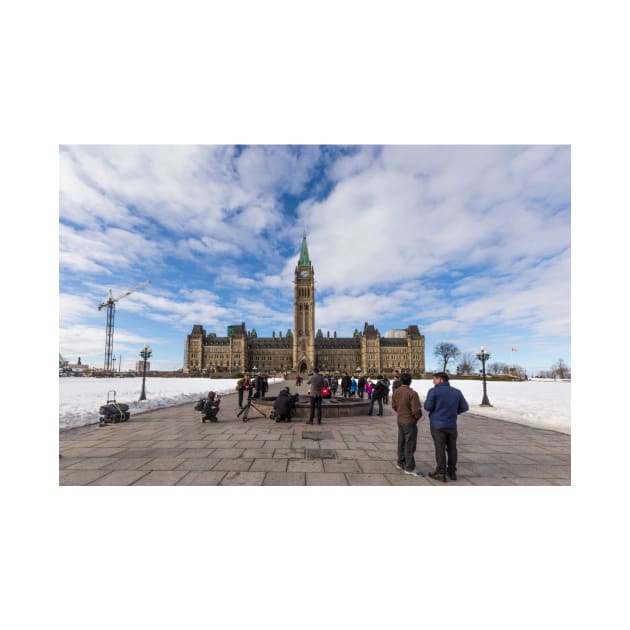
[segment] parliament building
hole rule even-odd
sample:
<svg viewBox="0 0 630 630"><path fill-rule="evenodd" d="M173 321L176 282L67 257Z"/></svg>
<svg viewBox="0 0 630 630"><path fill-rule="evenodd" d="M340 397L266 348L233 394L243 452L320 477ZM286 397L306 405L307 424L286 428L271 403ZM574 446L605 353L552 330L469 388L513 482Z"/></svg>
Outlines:
<svg viewBox="0 0 630 630"><path fill-rule="evenodd" d="M382 336L377 328L365 322L362 332L357 329L352 337L344 338L315 330L315 300L314 271L308 252L306 237L304 237L294 279L294 330L288 330L285 336L258 337L255 330L247 331L245 323L229 326L225 338L207 332L197 323L186 337L183 372L195 374L202 373L231 375L252 372L286 373L291 372L311 372L315 366L325 373L354 373L359 370L367 376L404 370L419 376L425 372L425 340L417 325L410 325L406 328L389 331Z"/></svg>

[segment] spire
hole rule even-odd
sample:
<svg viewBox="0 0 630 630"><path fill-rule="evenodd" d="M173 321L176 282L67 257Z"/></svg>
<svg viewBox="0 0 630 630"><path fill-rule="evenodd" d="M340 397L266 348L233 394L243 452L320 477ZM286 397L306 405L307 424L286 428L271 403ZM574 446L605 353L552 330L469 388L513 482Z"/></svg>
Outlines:
<svg viewBox="0 0 630 630"><path fill-rule="evenodd" d="M300 256L298 264L302 266L310 266L311 262L309 257L307 243L306 239L306 235L304 234L302 243Z"/></svg>

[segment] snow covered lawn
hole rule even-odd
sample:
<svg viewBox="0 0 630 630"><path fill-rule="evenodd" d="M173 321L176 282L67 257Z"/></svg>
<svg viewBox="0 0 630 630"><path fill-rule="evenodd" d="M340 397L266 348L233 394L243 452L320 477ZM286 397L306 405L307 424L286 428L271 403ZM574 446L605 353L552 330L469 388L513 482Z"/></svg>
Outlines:
<svg viewBox="0 0 630 630"><path fill-rule="evenodd" d="M186 403L207 396L208 390L224 394L235 392L236 379L178 378L169 378L147 377L145 389L147 400L138 403L142 385L142 378L101 378L79 377L61 377L59 381L59 429L65 429L99 422L99 407L106 403L109 390L115 390L116 402L129 404L132 416L143 411ZM270 384L282 379L270 379Z"/></svg>
<svg viewBox="0 0 630 630"><path fill-rule="evenodd" d="M487 381L487 394L492 407L480 407L483 394L483 385L481 381L456 380L452 379L450 384L461 391L469 404L470 412L475 414L539 428L551 429L567 434L571 434L571 415L570 410L571 388L570 382L538 381L508 382ZM428 391L433 385L432 380L414 380L411 387L416 390L424 403Z"/></svg>

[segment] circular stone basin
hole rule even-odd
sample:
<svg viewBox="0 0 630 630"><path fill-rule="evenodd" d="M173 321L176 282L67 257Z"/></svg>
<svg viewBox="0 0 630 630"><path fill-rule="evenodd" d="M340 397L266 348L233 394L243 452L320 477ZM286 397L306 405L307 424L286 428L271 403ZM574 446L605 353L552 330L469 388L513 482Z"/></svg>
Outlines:
<svg viewBox="0 0 630 630"><path fill-rule="evenodd" d="M369 409L370 399L334 397L322 399L322 418L328 418L354 416L367 415ZM310 397L306 395L300 395L293 412L292 417L308 417L310 413ZM263 411L266 412L268 418L276 396L259 399L253 399L252 402ZM267 406L270 411L266 411Z"/></svg>

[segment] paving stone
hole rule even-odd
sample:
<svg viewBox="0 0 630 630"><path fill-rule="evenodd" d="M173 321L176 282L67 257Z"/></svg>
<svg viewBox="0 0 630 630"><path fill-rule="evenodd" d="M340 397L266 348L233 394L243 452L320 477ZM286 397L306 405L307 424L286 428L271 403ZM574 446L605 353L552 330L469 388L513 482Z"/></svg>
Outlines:
<svg viewBox="0 0 630 630"><path fill-rule="evenodd" d="M197 485L202 486L206 486L219 485L220 483L228 473L224 471L190 471L175 484L181 486L193 486Z"/></svg>
<svg viewBox="0 0 630 630"><path fill-rule="evenodd" d="M213 468L213 470L238 471L248 471L251 465L254 460L250 459L243 459L238 458L234 459L221 459Z"/></svg>
<svg viewBox="0 0 630 630"><path fill-rule="evenodd" d="M180 456L187 458L204 458L208 457L214 453L216 449L210 448L190 448L183 451Z"/></svg>
<svg viewBox="0 0 630 630"><path fill-rule="evenodd" d="M292 448L291 444L292 440L266 440L263 446L266 448ZM312 446L312 441L311 444Z"/></svg>
<svg viewBox="0 0 630 630"><path fill-rule="evenodd" d="M271 485L278 486L299 486L306 485L305 477L306 473L302 472L266 472L263 485L267 486Z"/></svg>
<svg viewBox="0 0 630 630"><path fill-rule="evenodd" d="M357 460L322 460L325 473L330 473L362 472L361 471Z"/></svg>
<svg viewBox="0 0 630 630"><path fill-rule="evenodd" d="M311 486L333 486L348 485L347 479L343 473L328 473L306 472L306 485Z"/></svg>
<svg viewBox="0 0 630 630"><path fill-rule="evenodd" d="M245 486L258 485L262 485L265 475L270 473L258 472L236 472L232 471L227 473L219 485L241 485Z"/></svg>
<svg viewBox="0 0 630 630"><path fill-rule="evenodd" d="M238 440L209 440L211 448L225 448L225 449L234 447L237 441Z"/></svg>
<svg viewBox="0 0 630 630"><path fill-rule="evenodd" d="M182 457L157 457L152 459L146 464L142 466L142 470L152 470L156 471L161 470L165 471L172 470L176 470L180 464L184 461Z"/></svg>
<svg viewBox="0 0 630 630"><path fill-rule="evenodd" d="M260 458L254 460L249 470L252 472L285 472L287 469L288 459L278 459Z"/></svg>
<svg viewBox="0 0 630 630"><path fill-rule="evenodd" d="M119 461L118 458L113 457L113 458L94 457L92 458L86 458L81 460L68 468L68 470L76 470L80 469L87 470L109 470L113 464Z"/></svg>
<svg viewBox="0 0 630 630"><path fill-rule="evenodd" d="M263 447L264 443L264 440L241 440L236 443L235 447L238 448L250 449Z"/></svg>
<svg viewBox="0 0 630 630"><path fill-rule="evenodd" d="M131 470L116 470L110 472L104 476L90 483L89 485L106 486L126 486L131 485L138 480L149 473L147 471Z"/></svg>
<svg viewBox="0 0 630 630"><path fill-rule="evenodd" d="M213 453L213 457L216 457L220 459L236 459L242 456L245 449L241 448L216 448Z"/></svg>
<svg viewBox="0 0 630 630"><path fill-rule="evenodd" d="M143 458L117 458L114 462L107 466L107 470L129 470L127 471L136 470L142 468L152 461L155 458L148 457Z"/></svg>
<svg viewBox="0 0 630 630"><path fill-rule="evenodd" d="M131 485L137 486L153 486L176 485L178 481L186 475L188 471L182 470L152 470Z"/></svg>
<svg viewBox="0 0 630 630"><path fill-rule="evenodd" d="M92 482L108 473L106 470L75 470L71 471L67 470L61 470L59 478L59 485L67 486L65 485L81 486L86 485Z"/></svg>
<svg viewBox="0 0 630 630"><path fill-rule="evenodd" d="M252 449L245 449L243 453L243 458L267 458L272 459L274 454L275 449L271 448L254 448Z"/></svg>
<svg viewBox="0 0 630 630"><path fill-rule="evenodd" d="M397 472L394 462L385 460L357 460L362 472L367 473L393 473Z"/></svg>
<svg viewBox="0 0 630 630"><path fill-rule="evenodd" d="M346 473L346 478L349 484L355 486L388 486L390 485L388 480L384 474L379 474L375 473L371 474L357 473Z"/></svg>
<svg viewBox="0 0 630 630"><path fill-rule="evenodd" d="M213 457L214 458L192 458L183 460L176 468L177 470L200 471L208 471L214 469L215 467L221 460Z"/></svg>
<svg viewBox="0 0 630 630"><path fill-rule="evenodd" d="M421 477L411 476L398 471L398 474L385 474L387 481L394 486L427 486L431 485L426 477Z"/></svg>
<svg viewBox="0 0 630 630"><path fill-rule="evenodd" d="M288 460L287 472L324 472L324 469L322 460Z"/></svg>

